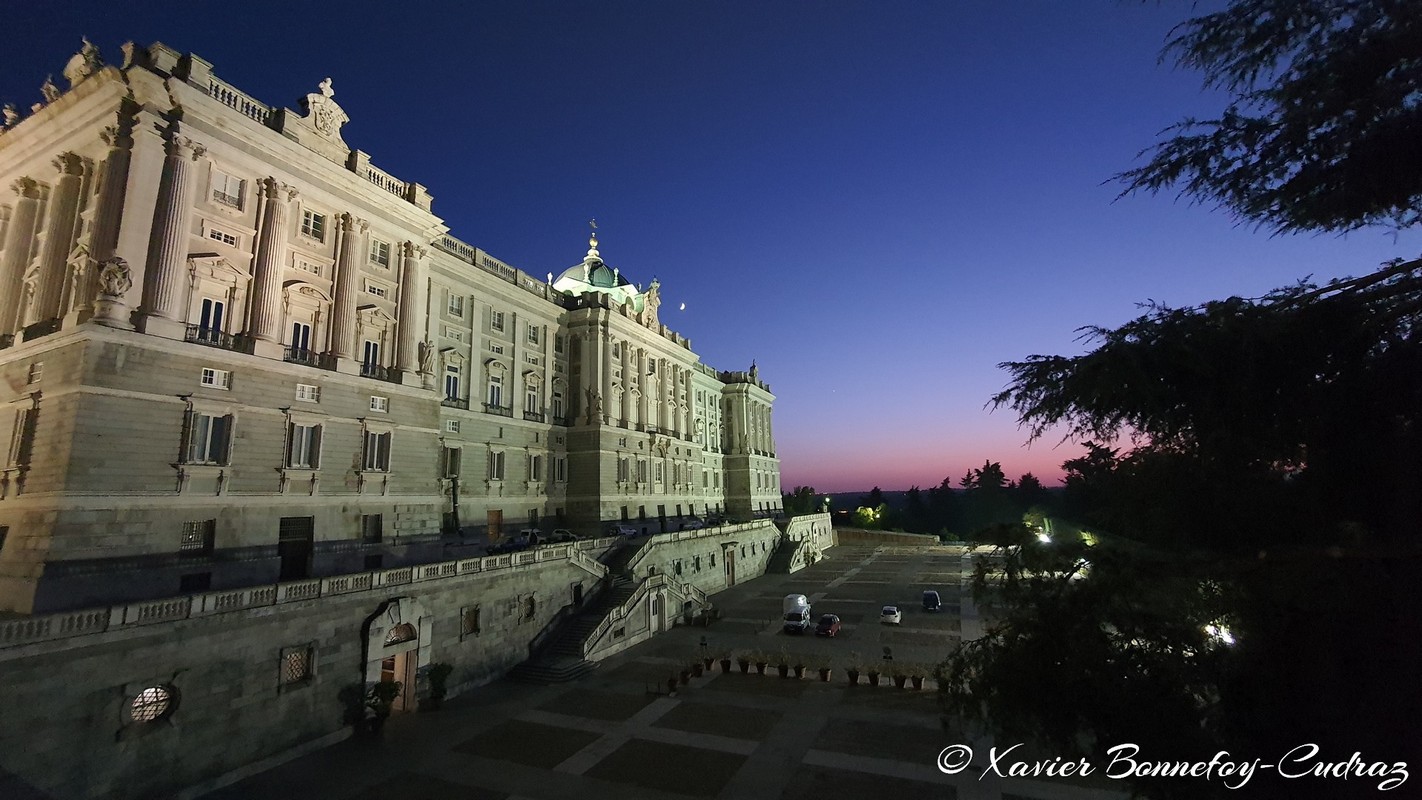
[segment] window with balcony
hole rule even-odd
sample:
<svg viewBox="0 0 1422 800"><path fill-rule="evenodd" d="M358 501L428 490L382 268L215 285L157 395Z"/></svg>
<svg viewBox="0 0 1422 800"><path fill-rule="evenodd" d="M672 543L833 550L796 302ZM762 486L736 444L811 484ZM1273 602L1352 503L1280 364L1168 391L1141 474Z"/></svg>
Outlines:
<svg viewBox="0 0 1422 800"><path fill-rule="evenodd" d="M458 365L451 364L446 366L444 380L444 391L446 400L457 401L461 398L461 371Z"/></svg>
<svg viewBox="0 0 1422 800"><path fill-rule="evenodd" d="M489 376L487 392L487 404L491 407L499 408L503 406L502 394L503 390L503 378L497 374Z"/></svg>
<svg viewBox="0 0 1422 800"><path fill-rule="evenodd" d="M245 186L245 181L234 176L214 169L212 173L211 189L213 201L221 205L240 210L242 209Z"/></svg>

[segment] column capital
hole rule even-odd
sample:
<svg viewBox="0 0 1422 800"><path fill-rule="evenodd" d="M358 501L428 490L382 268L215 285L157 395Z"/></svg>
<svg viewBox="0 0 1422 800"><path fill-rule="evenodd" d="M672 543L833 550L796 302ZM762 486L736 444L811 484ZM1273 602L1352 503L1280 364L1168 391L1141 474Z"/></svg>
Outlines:
<svg viewBox="0 0 1422 800"><path fill-rule="evenodd" d="M82 175L84 170L84 161L82 157L72 152L65 152L52 159L51 163L61 176L67 175L76 176Z"/></svg>
<svg viewBox="0 0 1422 800"><path fill-rule="evenodd" d="M205 146L185 136L175 134L169 138L167 146L168 155L183 159L195 161L204 155L206 151Z"/></svg>
<svg viewBox="0 0 1422 800"><path fill-rule="evenodd" d="M263 197L279 201L294 202L299 196L299 191L294 187L269 176L260 182L259 187Z"/></svg>
<svg viewBox="0 0 1422 800"><path fill-rule="evenodd" d="M426 249L417 245L412 241L407 241L402 244L403 254L405 258L410 258L418 260L424 259L427 253Z"/></svg>
<svg viewBox="0 0 1422 800"><path fill-rule="evenodd" d="M118 148L125 147L131 144L131 138L117 125L107 125L100 132L101 139L111 148Z"/></svg>
<svg viewBox="0 0 1422 800"><path fill-rule="evenodd" d="M358 231L363 234L367 232L369 227L369 222L348 212L343 212L339 216L342 231L349 233L353 233Z"/></svg>
<svg viewBox="0 0 1422 800"><path fill-rule="evenodd" d="M27 177L21 177L11 182L11 190L15 192L21 199L39 199L41 192L41 184L33 178Z"/></svg>

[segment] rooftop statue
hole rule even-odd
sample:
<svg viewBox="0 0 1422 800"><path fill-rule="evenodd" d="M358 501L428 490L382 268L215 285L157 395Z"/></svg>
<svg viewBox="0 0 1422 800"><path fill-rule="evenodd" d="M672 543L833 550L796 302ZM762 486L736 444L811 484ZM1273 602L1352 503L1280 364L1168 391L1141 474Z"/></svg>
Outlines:
<svg viewBox="0 0 1422 800"><path fill-rule="evenodd" d="M97 47L84 36L81 49L69 59L63 71L63 75L68 81L71 88L98 71L102 65Z"/></svg>

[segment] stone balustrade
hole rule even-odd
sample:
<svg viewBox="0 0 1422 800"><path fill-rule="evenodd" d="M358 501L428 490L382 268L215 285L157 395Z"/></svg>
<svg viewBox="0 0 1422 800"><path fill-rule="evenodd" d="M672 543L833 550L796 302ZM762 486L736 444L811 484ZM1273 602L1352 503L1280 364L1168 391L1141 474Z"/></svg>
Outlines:
<svg viewBox="0 0 1422 800"><path fill-rule="evenodd" d="M530 568L542 563L566 560L602 578L607 568L588 555L588 551L600 552L613 546L615 538L603 538L540 548L512 554L432 563L363 573L340 575L131 603L99 609L90 609L0 621L0 648L68 638L116 629L165 623L254 608L300 602L379 589L384 587L447 579L508 569Z"/></svg>
<svg viewBox="0 0 1422 800"><path fill-rule="evenodd" d="M264 126L269 126L272 120L273 113L270 107L258 101L227 83L213 76L209 76L206 91L213 98Z"/></svg>

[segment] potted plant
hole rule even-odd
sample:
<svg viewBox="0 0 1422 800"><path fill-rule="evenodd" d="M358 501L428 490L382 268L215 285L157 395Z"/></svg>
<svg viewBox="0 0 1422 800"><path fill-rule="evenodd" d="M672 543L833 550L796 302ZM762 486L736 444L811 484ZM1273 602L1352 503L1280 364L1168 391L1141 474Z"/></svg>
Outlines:
<svg viewBox="0 0 1422 800"><path fill-rule="evenodd" d="M857 685L860 677L860 661L857 653L851 652L850 659L847 668L847 674L849 682L851 686Z"/></svg>
<svg viewBox="0 0 1422 800"><path fill-rule="evenodd" d="M684 685L688 684L691 676L690 670L685 668L680 671L679 675L681 684Z"/></svg>
<svg viewBox="0 0 1422 800"><path fill-rule="evenodd" d="M879 686L880 674L878 667L870 667L867 672L868 681L870 686Z"/></svg>
<svg viewBox="0 0 1422 800"><path fill-rule="evenodd" d="M910 672L910 679L914 690L922 690L924 680L927 675L927 670L922 666L915 664Z"/></svg>
<svg viewBox="0 0 1422 800"><path fill-rule="evenodd" d="M704 670L709 672L712 668L715 659L711 654L706 654L702 657Z"/></svg>
<svg viewBox="0 0 1422 800"><path fill-rule="evenodd" d="M428 696L422 699L420 705L420 710L436 710L440 708L443 700L447 695L447 680L453 669L452 665L445 663L435 663L430 665L428 672L429 690Z"/></svg>
<svg viewBox="0 0 1422 800"><path fill-rule="evenodd" d="M832 675L832 667L826 662L820 664L818 668L820 679L823 682L830 682Z"/></svg>
<svg viewBox="0 0 1422 800"><path fill-rule="evenodd" d="M691 674L695 677L703 677L705 666L699 661L691 664Z"/></svg>
<svg viewBox="0 0 1422 800"><path fill-rule="evenodd" d="M731 658L729 654L722 654L720 658L720 665L722 673L726 674L730 672L731 664Z"/></svg>
<svg viewBox="0 0 1422 800"><path fill-rule="evenodd" d="M752 657L756 667L757 674L764 675L766 667L768 663L768 658L767 654L760 652L756 652Z"/></svg>
<svg viewBox="0 0 1422 800"><path fill-rule="evenodd" d="M909 675L905 667L892 667L892 677L896 688L901 689L905 688Z"/></svg>
<svg viewBox="0 0 1422 800"><path fill-rule="evenodd" d="M797 661L793 668L796 679L801 679L804 677L805 667L803 661Z"/></svg>
<svg viewBox="0 0 1422 800"><path fill-rule="evenodd" d="M783 648L778 655L777 662L777 669L780 677L783 678L787 677L790 667L790 657Z"/></svg>
<svg viewBox="0 0 1422 800"><path fill-rule="evenodd" d="M740 652L737 656L737 662L741 673L744 674L748 673L751 662L750 654L745 652Z"/></svg>
<svg viewBox="0 0 1422 800"><path fill-rule="evenodd" d="M366 697L366 706L371 710L366 719L369 731L373 734L379 734L391 713L395 699L399 696L403 686L402 682L396 681L380 681L373 684L368 691Z"/></svg>

